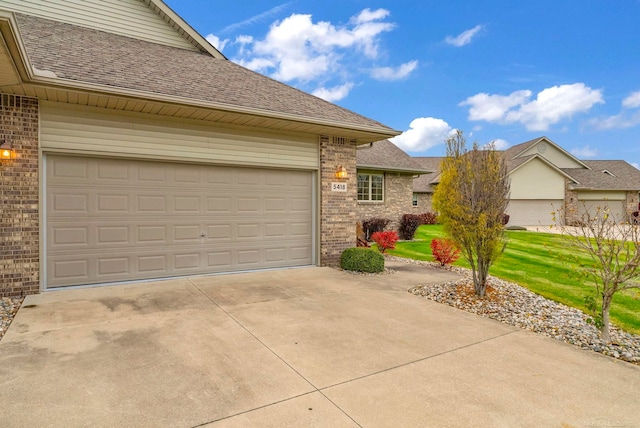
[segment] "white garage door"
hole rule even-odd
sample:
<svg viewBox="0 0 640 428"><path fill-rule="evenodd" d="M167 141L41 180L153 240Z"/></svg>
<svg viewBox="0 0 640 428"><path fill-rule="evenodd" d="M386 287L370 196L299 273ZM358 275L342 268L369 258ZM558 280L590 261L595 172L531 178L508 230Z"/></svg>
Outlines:
<svg viewBox="0 0 640 428"><path fill-rule="evenodd" d="M587 201L578 201L578 208L579 218L583 218L587 211L591 217L599 215L604 209L608 207L611 218L618 222L622 222L627 220L624 205L624 201L616 200L589 200Z"/></svg>
<svg viewBox="0 0 640 428"><path fill-rule="evenodd" d="M54 287L210 273L306 265L312 264L313 224L313 172L301 171L167 163L129 160L48 155L46 161L46 287Z"/></svg>
<svg viewBox="0 0 640 428"><path fill-rule="evenodd" d="M558 212L559 209L563 207L564 202L561 200L510 200L509 204L507 208L507 213L511 216L507 226L541 226L548 227L556 223L553 218L553 212Z"/></svg>

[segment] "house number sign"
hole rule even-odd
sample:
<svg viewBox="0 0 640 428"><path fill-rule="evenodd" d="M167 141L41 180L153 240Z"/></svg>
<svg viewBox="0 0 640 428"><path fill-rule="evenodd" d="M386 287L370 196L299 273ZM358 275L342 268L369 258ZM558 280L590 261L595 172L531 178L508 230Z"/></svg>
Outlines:
<svg viewBox="0 0 640 428"><path fill-rule="evenodd" d="M331 184L331 191L336 192L346 192L347 190L347 183L333 182Z"/></svg>

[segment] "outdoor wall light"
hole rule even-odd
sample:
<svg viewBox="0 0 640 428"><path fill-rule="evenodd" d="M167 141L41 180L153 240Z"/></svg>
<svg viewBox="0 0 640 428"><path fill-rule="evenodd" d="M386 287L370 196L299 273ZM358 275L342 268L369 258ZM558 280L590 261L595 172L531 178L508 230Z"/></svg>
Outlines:
<svg viewBox="0 0 640 428"><path fill-rule="evenodd" d="M348 178L348 174L347 170L344 166L340 165L337 169L335 174L336 178L341 179L343 179Z"/></svg>
<svg viewBox="0 0 640 428"><path fill-rule="evenodd" d="M11 145L5 140L1 140L0 143L0 160L8 160L15 159L16 156L16 152L11 143Z"/></svg>

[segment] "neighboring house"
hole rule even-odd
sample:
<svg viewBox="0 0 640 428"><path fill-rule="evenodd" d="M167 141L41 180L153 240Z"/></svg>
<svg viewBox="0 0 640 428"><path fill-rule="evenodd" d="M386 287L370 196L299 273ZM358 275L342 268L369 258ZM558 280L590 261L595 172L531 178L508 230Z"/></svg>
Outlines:
<svg viewBox="0 0 640 428"><path fill-rule="evenodd" d="M358 146L356 153L357 165L357 217L360 222L368 218L377 217L391 219L388 229L397 230L400 224L400 220L403 214L424 212L419 205L414 205L413 194L413 181L415 176L432 172L419 166L416 161L389 140L384 140L365 145Z"/></svg>
<svg viewBox="0 0 640 428"><path fill-rule="evenodd" d="M336 265L343 249L355 245L357 181L355 148L399 134L391 128L232 63L160 0L122 0L46 1L0 0L0 295L31 294L50 288L189 275L307 265Z"/></svg>
<svg viewBox="0 0 640 428"><path fill-rule="evenodd" d="M628 221L631 213L638 210L638 200L640 189L640 171L623 160L609 160L581 161L547 138L541 137L512 147L503 152L507 162L511 184L510 201L506 212L510 215L509 225L538 226L550 226L556 221L563 221L567 224L573 224L588 210L593 216L597 207L608 207L613 215L621 221ZM414 191L420 194L418 200L429 200L439 179L437 173L420 177L414 180ZM431 167L442 158L415 158L424 167Z"/></svg>

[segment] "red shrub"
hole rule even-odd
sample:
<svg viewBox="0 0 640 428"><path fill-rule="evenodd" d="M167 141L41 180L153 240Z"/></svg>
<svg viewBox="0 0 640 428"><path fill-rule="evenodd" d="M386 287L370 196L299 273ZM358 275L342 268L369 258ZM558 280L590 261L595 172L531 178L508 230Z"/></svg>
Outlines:
<svg viewBox="0 0 640 428"><path fill-rule="evenodd" d="M376 242L377 246L381 253L383 253L388 249L395 249L395 245L399 238L397 232L393 231L387 231L385 232L377 232L373 233L371 237L374 242Z"/></svg>
<svg viewBox="0 0 640 428"><path fill-rule="evenodd" d="M420 214L421 222L423 224L429 225L430 224L436 224L437 219L437 215L435 213L431 212L426 212L422 214Z"/></svg>
<svg viewBox="0 0 640 428"><path fill-rule="evenodd" d="M436 261L438 261L442 266L453 263L458 259L460 255L460 251L452 240L448 239L439 239L437 238L432 240L431 245L432 253Z"/></svg>

